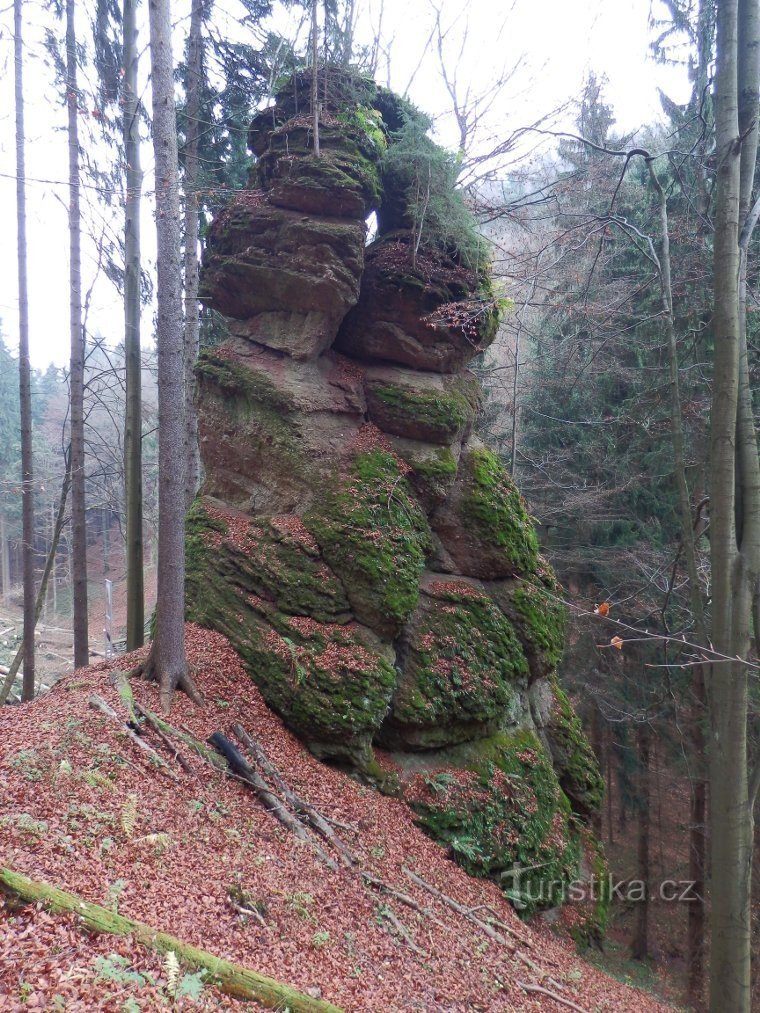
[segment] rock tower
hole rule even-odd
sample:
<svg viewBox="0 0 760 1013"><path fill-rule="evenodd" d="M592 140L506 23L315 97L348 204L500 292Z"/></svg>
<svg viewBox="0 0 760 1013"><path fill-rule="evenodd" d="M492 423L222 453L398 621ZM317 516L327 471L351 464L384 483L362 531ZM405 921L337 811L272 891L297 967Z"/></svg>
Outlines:
<svg viewBox="0 0 760 1013"><path fill-rule="evenodd" d="M494 340L499 318L485 264L468 260L446 232L434 242L425 233L423 164L439 150L429 141L416 170L387 156L417 113L402 100L366 79L329 68L324 76L319 159L313 155L308 73L291 78L272 107L254 117L248 141L256 159L250 184L212 223L202 273L202 297L225 319L229 337L198 361L201 448L206 481L188 519L188 618L226 634L269 704L319 758L345 766L412 805L420 823L474 873L512 876L515 899L529 908L552 905L590 854L596 869L603 860L585 825L601 801L602 784L592 753L554 671L563 648L565 615L554 574L541 556L527 507L496 456L473 434L482 396L478 380L466 365ZM378 236L367 246L367 219L376 213ZM515 879L517 865L542 867Z"/></svg>

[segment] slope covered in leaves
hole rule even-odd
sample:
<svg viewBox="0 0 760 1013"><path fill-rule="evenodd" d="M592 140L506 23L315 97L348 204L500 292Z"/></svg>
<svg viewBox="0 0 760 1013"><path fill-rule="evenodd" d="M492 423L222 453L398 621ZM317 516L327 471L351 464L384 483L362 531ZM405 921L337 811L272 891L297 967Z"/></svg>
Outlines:
<svg viewBox="0 0 760 1013"><path fill-rule="evenodd" d="M562 1009L644 1011L662 1009L651 997L620 985L586 964L545 925L522 925L493 883L471 879L415 826L410 809L315 761L267 708L223 636L189 626L188 653L206 702L200 709L179 695L171 716L172 725L202 740L239 722L257 740L294 790L329 818L358 861L357 867L330 871L308 844L301 843L266 811L248 789L184 748L191 771L181 769L166 750L162 752L171 769L161 769L124 734L125 705L109 680L108 665L77 671L33 703L0 710L0 865L62 888L351 1011ZM154 1009L171 1004L166 962L127 938L86 935L75 917L7 906L0 913L0 1009ZM466 908L501 922L501 943L412 881L410 871ZM198 999L180 997L179 1008L228 1008L235 1002L206 984ZM135 699L153 711L158 707L155 686L134 682ZM103 697L120 716L118 723L87 705L93 693ZM381 893L368 877L387 883L397 894ZM188 975L184 985L197 994Z"/></svg>

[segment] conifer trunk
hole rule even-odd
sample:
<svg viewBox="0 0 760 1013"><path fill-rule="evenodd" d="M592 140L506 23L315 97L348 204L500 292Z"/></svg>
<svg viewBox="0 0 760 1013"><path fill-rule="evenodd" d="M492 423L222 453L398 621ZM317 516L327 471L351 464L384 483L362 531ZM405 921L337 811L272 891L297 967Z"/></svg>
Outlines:
<svg viewBox="0 0 760 1013"><path fill-rule="evenodd" d="M34 635L35 619L33 462L32 436L31 373L29 351L26 216L25 150L23 71L23 50L21 0L14 0L14 32L16 145L17 243L19 317L19 384L21 439L23 574L23 670L22 701L32 700L35 690L35 654ZM9 568L6 564L7 548L3 526L3 594L8 595Z"/></svg>
<svg viewBox="0 0 760 1013"><path fill-rule="evenodd" d="M84 338L82 325L81 260L80 250L81 240L79 152L78 121L77 46L75 26L75 0L66 0L66 94L68 114L70 274L70 408L72 487L71 491L72 511L71 515L73 550L73 602L74 662L76 668L89 664L88 623L87 550L85 494L84 391Z"/></svg>
<svg viewBox="0 0 760 1013"><path fill-rule="evenodd" d="M137 73L138 67L136 9L138 0L123 0L123 138L126 164L125 239L125 287L124 291L126 402L124 444L125 466L127 610L126 646L129 651L141 646L144 640L143 500L142 487L142 385L140 324L141 308L140 288L141 272L140 218L142 175L140 163L139 106L137 94Z"/></svg>
<svg viewBox="0 0 760 1013"><path fill-rule="evenodd" d="M185 87L186 93L185 204L184 227L185 244L184 259L185 309L185 336L184 361L186 448L187 471L185 483L185 505L188 509L200 486L200 459L194 369L199 350L198 257L199 223L199 203L198 199L200 94L202 79L202 41L201 34L204 11L204 0L192 0Z"/></svg>
<svg viewBox="0 0 760 1013"><path fill-rule="evenodd" d="M171 39L171 14L169 0L150 0L150 39L152 75L153 139L156 171L158 396L159 400L159 529L156 634L150 664L159 681L162 707L166 712L170 708L174 690L187 674L184 639L184 506L185 484L184 361L182 310L180 220L176 120Z"/></svg>

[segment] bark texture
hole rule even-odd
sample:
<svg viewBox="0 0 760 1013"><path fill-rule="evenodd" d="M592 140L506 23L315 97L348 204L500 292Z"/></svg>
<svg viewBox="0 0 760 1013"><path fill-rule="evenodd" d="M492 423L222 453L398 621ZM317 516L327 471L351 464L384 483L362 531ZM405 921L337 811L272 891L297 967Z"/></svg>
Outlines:
<svg viewBox="0 0 760 1013"><path fill-rule="evenodd" d="M21 0L14 0L14 35L16 142L17 248L19 314L19 390L21 433L23 574L23 672L22 701L32 700L35 690L35 650L34 637L35 615L33 461L32 438L31 379L29 343L27 267L25 157L23 66L23 49ZM3 593L8 594L8 566L3 566ZM3 544L4 561L7 547Z"/></svg>
<svg viewBox="0 0 760 1013"><path fill-rule="evenodd" d="M82 324L80 183L78 117L77 46L75 23L75 0L66 0L66 82L68 117L69 185L70 291L70 408L72 487L72 554L74 657L75 668L89 664L88 622L87 554L85 487L84 393L84 337Z"/></svg>
<svg viewBox="0 0 760 1013"><path fill-rule="evenodd" d="M157 326L159 425L159 534L156 633L150 664L160 683L162 707L169 710L174 690L187 673L184 640L184 492L185 488L184 367L177 144L171 40L171 13L169 0L153 0L149 3L153 117L153 138L156 177L157 265Z"/></svg>
<svg viewBox="0 0 760 1013"><path fill-rule="evenodd" d="M141 267L140 218L142 175L140 163L139 108L137 93L137 77L138 65L136 11L138 0L123 0L123 138L126 166L125 241L125 279L124 286L126 398L125 432L124 441L125 465L127 599L127 651L142 646L144 639L143 515L142 510L141 377L140 292Z"/></svg>

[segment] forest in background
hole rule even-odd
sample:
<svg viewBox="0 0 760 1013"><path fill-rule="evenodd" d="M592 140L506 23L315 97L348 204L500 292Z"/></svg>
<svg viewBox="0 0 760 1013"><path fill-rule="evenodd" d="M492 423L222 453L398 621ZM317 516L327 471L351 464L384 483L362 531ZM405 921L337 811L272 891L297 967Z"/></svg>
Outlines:
<svg viewBox="0 0 760 1013"><path fill-rule="evenodd" d="M670 1L670 22L654 27L654 52L665 61L687 57L694 90L686 106L663 97L663 120L631 136L618 133L602 82L590 75L572 131L559 131L550 117L496 141L478 134L489 97L464 93L443 53L456 34L441 13L431 21L431 44L441 52L441 73L459 128L459 148L445 164L435 164L420 132L408 138L412 185L428 190L417 210L420 224L436 235L435 177L455 174L492 247L504 317L500 339L478 366L489 393L481 430L498 447L541 525L544 548L561 578L574 621L561 673L581 708L608 782L607 840L636 827L635 873L647 883L655 878L654 814L669 786L681 796L683 825L659 834L661 875L667 871L663 842L678 852L681 867L704 896L707 848L706 671L724 649L710 627L715 585L710 563L714 511L710 499L710 416L717 337L713 288L717 181L715 147L715 28L721 4ZM79 375L87 581L80 609L90 621L89 653L105 651L100 629L105 579L115 581L114 642L126 640L128 402L128 350L87 333L86 312L74 327L82 344L70 371L31 375L35 518L31 552L36 586L51 556L41 621L44 627L73 631L76 541L68 506L56 550L50 555L71 443L69 381ZM270 4L250 1L242 20L251 40L230 42L215 31L214 5L197 0L177 70L179 155L186 235L199 237L185 244L185 299L198 306L193 287L204 231L231 192L244 186L249 162L245 139L251 110L266 105L279 82L308 61L347 63L376 74L385 43L380 28L372 44L358 52L353 41L358 4L287 5L298 24L285 37L263 26ZM81 74L70 108L88 128L75 138L81 186L109 187L114 221L139 190L124 174L128 133L121 124L122 10L105 2L77 8L82 42L67 49L50 36L47 49L56 87L70 97L72 74ZM19 491L22 486L18 360L2 346L0 434L0 529L3 601L9 628L2 633L0 663L10 666L20 641L24 539ZM150 575L158 552L158 476L155 368L146 333L137 384L140 390L141 569ZM679 906L685 943L675 959L691 1000L698 1005L705 974L705 907ZM743 249L746 347L743 386L755 432L751 392L760 386L756 315L756 245L751 228ZM97 232L98 271L114 284L114 305L129 292L129 240L112 225ZM195 348L217 340L219 322L203 309L187 311L184 340L192 363ZM641 902L629 916L634 957L662 956L652 944L650 905ZM748 751L755 754L756 642L747 637L748 698ZM521 164L518 157L523 137L543 138L542 153ZM144 267L131 294L150 307L154 291ZM134 110L143 144L149 135L149 114L141 99ZM57 641L47 670L61 670L62 644Z"/></svg>

